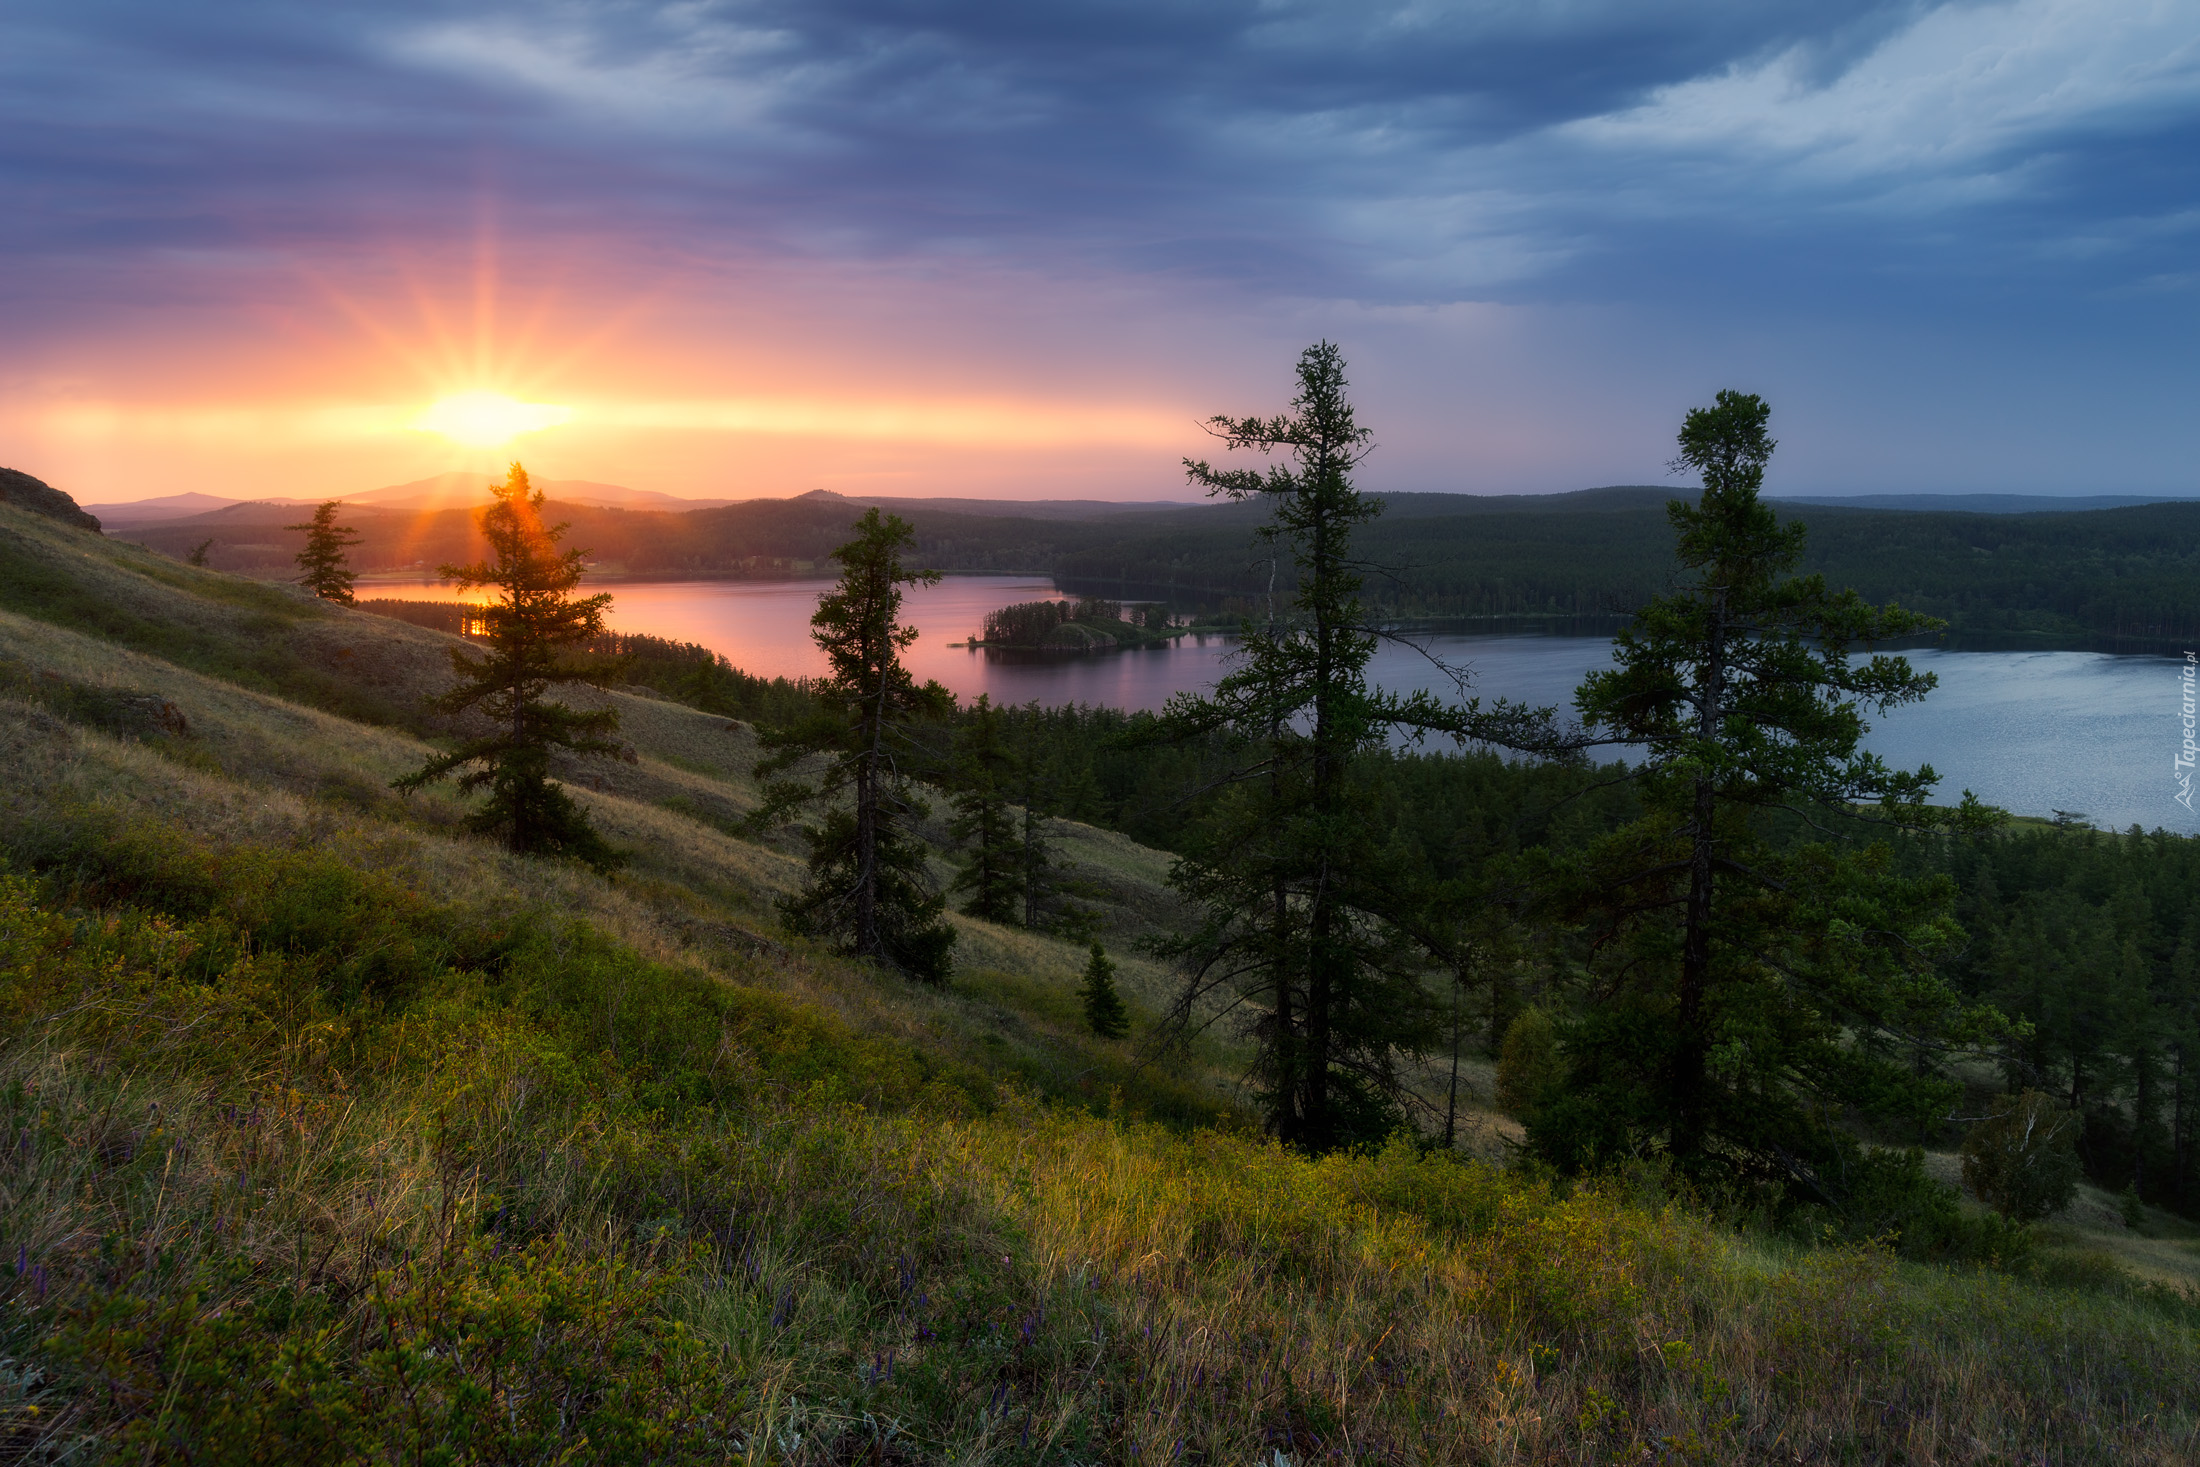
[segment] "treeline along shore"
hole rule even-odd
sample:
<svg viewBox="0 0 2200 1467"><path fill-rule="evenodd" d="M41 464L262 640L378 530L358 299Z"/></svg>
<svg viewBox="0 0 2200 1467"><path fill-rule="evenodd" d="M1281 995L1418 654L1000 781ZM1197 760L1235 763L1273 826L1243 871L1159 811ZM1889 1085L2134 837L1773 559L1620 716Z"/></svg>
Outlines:
<svg viewBox="0 0 2200 1467"><path fill-rule="evenodd" d="M2170 503L2055 514L1987 514L1776 503L1781 520L1809 528L1803 571L1946 621L1952 635L2025 644L2171 646L2200 636L2200 503ZM1639 609L1669 585L1674 545L1664 506L1676 491L1660 487L1617 487L1546 496L1381 495L1386 513L1361 533L1370 608L1394 617L1609 625ZM943 572L1047 574L1071 594L1157 601L1187 611L1249 611L1296 586L1289 561L1273 567L1251 539L1258 507L1226 503L1110 513L1084 520L916 501L897 508L915 529L914 557ZM638 579L782 579L830 574L829 558L861 503L822 492L678 513L556 504L599 577ZM287 575L302 540L296 507L245 504L186 520L123 530L123 536L180 559L201 546L209 566L252 575ZM477 557L483 550L471 511L406 512L347 508L360 537L351 563L368 578Z"/></svg>

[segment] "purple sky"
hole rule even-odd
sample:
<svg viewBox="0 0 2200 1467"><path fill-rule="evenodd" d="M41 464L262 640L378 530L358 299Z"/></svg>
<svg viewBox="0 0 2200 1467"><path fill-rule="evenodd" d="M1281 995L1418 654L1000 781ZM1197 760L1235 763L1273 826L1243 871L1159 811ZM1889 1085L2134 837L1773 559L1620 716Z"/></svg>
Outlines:
<svg viewBox="0 0 2200 1467"><path fill-rule="evenodd" d="M1766 394L1782 441L1775 491L2199 492L2200 4L1842 4L920 3L444 5L15 0L0 19L0 459L95 501L176 492L334 494L521 455L540 473L710 496L844 491L1149 498L1183 493L1176 465L1204 414L1280 408L1296 350L1320 336L1341 342L1381 449L1364 477L1369 488L1498 492L1659 481L1680 413L1727 385ZM502 442L460 443L416 423L432 401L475 391L561 409L562 422Z"/></svg>

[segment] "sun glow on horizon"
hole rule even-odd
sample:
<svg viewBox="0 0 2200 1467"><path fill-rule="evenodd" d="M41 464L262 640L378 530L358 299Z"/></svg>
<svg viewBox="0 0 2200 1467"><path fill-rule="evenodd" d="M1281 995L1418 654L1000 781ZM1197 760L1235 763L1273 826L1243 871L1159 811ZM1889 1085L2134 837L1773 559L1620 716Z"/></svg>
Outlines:
<svg viewBox="0 0 2200 1467"><path fill-rule="evenodd" d="M411 425L415 430L436 433L471 447L497 447L522 434L562 425L572 418L571 408L559 405L523 402L500 392L474 391L441 398L420 414Z"/></svg>

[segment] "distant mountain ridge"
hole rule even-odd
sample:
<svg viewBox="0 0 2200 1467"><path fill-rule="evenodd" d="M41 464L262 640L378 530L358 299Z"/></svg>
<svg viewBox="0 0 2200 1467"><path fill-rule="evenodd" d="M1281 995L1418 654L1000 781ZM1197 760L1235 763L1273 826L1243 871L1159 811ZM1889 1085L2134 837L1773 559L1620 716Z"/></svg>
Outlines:
<svg viewBox="0 0 2200 1467"><path fill-rule="evenodd" d="M535 479L547 498L573 504L673 512L770 503L815 507L845 505L857 509L877 507L894 512L1050 521L1117 521L1146 516L1174 517L1197 509L1223 515L1265 516L1266 506L1201 500L1022 499L848 494L822 488L797 495L745 498L688 498L586 480ZM1664 487L1617 485L1554 493L1499 495L1423 492L1377 492L1391 518L1425 518L1527 511L1592 512L1660 505L1678 491ZM85 505L110 528L137 528L221 516L231 520L258 508L306 509L322 500L287 497L240 499L187 492L132 502ZM336 497L348 507L417 513L478 506L486 501L491 475L456 472Z"/></svg>
<svg viewBox="0 0 2200 1467"><path fill-rule="evenodd" d="M348 507L413 512L475 507L486 502L494 476L485 473L451 472L405 483L334 497ZM193 492L124 503L101 504L85 507L109 527L133 527L175 522L253 505L304 509L324 501L317 498L277 497L238 499ZM729 498L691 499L658 492L581 480L536 479L535 484L548 498L606 508L642 508L673 511L720 507L738 502Z"/></svg>
<svg viewBox="0 0 2200 1467"><path fill-rule="evenodd" d="M792 497L789 502L818 504L839 503L862 507L876 507L895 512L935 512L986 517L1046 520L1094 520L1149 513L1169 513L1202 507L1203 501L1173 500L1121 501L1082 499L1054 500L1018 500L959 497L916 497L848 495L828 490L815 490Z"/></svg>
<svg viewBox="0 0 2200 1467"><path fill-rule="evenodd" d="M2200 494L2054 496L1988 493L1921 493L1844 496L1810 495L1766 495L1775 504L1804 504L1835 508L1988 514L2068 513L2200 501Z"/></svg>

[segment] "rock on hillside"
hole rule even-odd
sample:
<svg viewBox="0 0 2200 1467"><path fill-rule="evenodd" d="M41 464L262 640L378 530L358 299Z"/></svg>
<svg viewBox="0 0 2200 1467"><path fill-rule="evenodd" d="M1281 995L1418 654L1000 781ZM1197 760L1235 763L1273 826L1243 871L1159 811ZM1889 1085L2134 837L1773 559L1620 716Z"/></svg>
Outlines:
<svg viewBox="0 0 2200 1467"><path fill-rule="evenodd" d="M0 467L0 501L57 520L74 527L99 532L101 527L98 519L80 508L71 496L30 475L15 469Z"/></svg>

